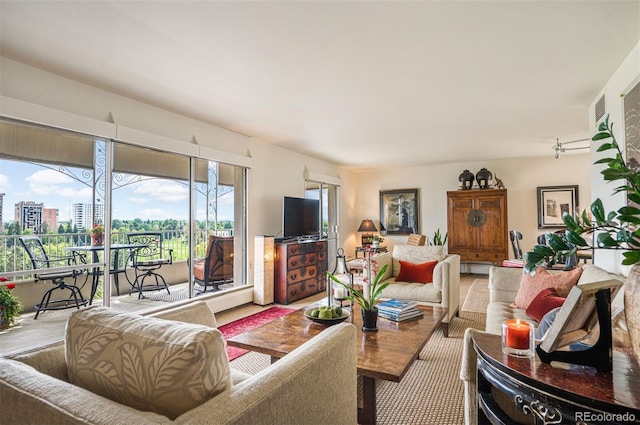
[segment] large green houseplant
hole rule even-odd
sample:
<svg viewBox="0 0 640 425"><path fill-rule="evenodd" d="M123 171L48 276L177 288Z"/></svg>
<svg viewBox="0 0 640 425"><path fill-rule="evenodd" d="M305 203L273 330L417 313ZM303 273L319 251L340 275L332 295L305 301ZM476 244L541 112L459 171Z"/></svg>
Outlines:
<svg viewBox="0 0 640 425"><path fill-rule="evenodd" d="M597 199L590 205L590 215L586 210L575 217L565 213L562 219L567 228L564 234L546 233L547 245L536 245L531 251L525 254L525 272L534 272L537 266L552 265L562 262L564 258L573 256L578 250L592 248L582 236L591 234L595 235L593 249L624 249L622 265L632 265L640 263L640 208L636 205L640 205L640 170L631 168L625 161L612 130L614 124L609 124L609 116L599 125L598 132L593 136L592 141L607 141L598 148L598 152L612 151L613 154L594 163L608 165L601 173L606 182L620 181L624 182L614 189L614 193L624 192L633 204L621 207L616 211L605 212L601 199Z"/></svg>

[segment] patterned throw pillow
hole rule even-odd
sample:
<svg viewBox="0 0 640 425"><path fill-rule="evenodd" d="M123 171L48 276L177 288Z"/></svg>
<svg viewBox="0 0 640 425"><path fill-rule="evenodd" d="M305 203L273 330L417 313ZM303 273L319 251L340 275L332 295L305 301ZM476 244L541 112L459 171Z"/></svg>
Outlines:
<svg viewBox="0 0 640 425"><path fill-rule="evenodd" d="M408 282L429 283L433 282L433 272L439 261L433 261L417 264L400 260L400 271L395 280L399 282Z"/></svg>
<svg viewBox="0 0 640 425"><path fill-rule="evenodd" d="M165 320L118 312L106 307L96 307L77 311L69 317L66 329L66 358L69 380L73 384L117 402L142 411L152 411L173 419L231 387L229 364L222 335L216 328Z"/></svg>
<svg viewBox="0 0 640 425"><path fill-rule="evenodd" d="M575 269L568 271L555 274L551 274L545 268L537 268L536 272L533 276L528 273L523 273L518 292L515 299L515 303L510 306L526 310L529 306L534 298L545 288L554 288L560 297L566 298L572 287L576 285L582 273L582 267L576 267Z"/></svg>

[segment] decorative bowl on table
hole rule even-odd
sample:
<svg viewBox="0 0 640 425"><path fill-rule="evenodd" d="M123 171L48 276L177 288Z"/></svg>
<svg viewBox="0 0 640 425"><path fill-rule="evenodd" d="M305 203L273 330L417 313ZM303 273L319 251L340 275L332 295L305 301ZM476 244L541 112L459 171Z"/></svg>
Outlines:
<svg viewBox="0 0 640 425"><path fill-rule="evenodd" d="M334 316L330 318L323 318L312 315L313 311L318 309L321 307L315 307L313 308L309 308L304 311L304 316L308 319L316 323L322 324L328 326L334 325L342 322L348 318L350 314L349 310L341 309L341 314L336 317Z"/></svg>

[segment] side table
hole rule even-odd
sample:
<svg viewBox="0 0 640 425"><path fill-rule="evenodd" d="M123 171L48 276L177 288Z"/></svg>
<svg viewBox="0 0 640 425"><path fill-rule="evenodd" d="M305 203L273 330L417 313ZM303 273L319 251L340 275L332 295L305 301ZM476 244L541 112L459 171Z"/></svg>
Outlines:
<svg viewBox="0 0 640 425"><path fill-rule="evenodd" d="M632 355L613 350L613 372L602 373L579 366L555 367L540 361L537 355L533 358L522 358L502 354L501 335L474 333L473 340L477 358L478 424L509 424L525 423L546 424L621 424L640 423L640 368Z"/></svg>
<svg viewBox="0 0 640 425"><path fill-rule="evenodd" d="M384 253L388 252L386 246L371 247L361 246L360 246L355 248L355 258L358 259L359 257L358 253L362 253L364 259L364 255L366 252L369 247L370 251L376 254L379 253Z"/></svg>

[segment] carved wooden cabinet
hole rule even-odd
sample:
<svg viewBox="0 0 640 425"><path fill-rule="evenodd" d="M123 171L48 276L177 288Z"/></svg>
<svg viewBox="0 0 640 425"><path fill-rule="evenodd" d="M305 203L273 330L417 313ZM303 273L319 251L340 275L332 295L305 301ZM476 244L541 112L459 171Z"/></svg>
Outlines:
<svg viewBox="0 0 640 425"><path fill-rule="evenodd" d="M326 290L327 270L327 241L312 241L297 243L276 243L275 274L274 290L275 296L275 302L281 304L288 304L298 300Z"/></svg>
<svg viewBox="0 0 640 425"><path fill-rule="evenodd" d="M448 228L448 252L452 254L459 254L462 262L501 262L509 257L508 223L507 216L507 189L481 189L479 190L463 190L447 192L448 204L447 216Z"/></svg>

